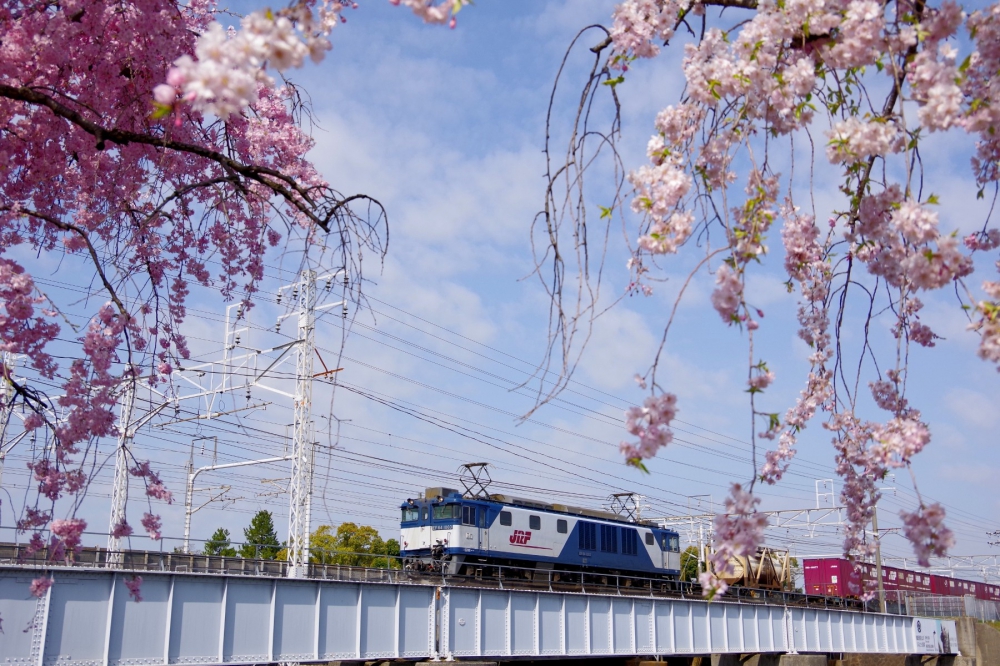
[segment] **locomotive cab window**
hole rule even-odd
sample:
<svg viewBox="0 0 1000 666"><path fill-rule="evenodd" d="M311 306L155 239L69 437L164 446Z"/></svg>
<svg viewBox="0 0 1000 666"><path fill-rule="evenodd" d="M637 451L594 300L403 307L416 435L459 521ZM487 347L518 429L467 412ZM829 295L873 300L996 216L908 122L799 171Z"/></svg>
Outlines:
<svg viewBox="0 0 1000 666"><path fill-rule="evenodd" d="M437 505L432 507L432 518L435 520L454 520L459 517L459 505L455 504L448 504L446 505Z"/></svg>
<svg viewBox="0 0 1000 666"><path fill-rule="evenodd" d="M540 516L536 515L529 515L529 529L534 530L541 530L541 520Z"/></svg>
<svg viewBox="0 0 1000 666"><path fill-rule="evenodd" d="M566 519L557 519L557 532L563 534L567 533L568 529L568 525Z"/></svg>
<svg viewBox="0 0 1000 666"><path fill-rule="evenodd" d="M675 535L670 537L670 550L674 552L679 552L679 537Z"/></svg>
<svg viewBox="0 0 1000 666"><path fill-rule="evenodd" d="M476 518L477 510L475 506L470 506L464 505L462 508L462 524L465 525L476 526Z"/></svg>
<svg viewBox="0 0 1000 666"><path fill-rule="evenodd" d="M416 507L408 507L402 509L402 521L407 522L418 521L420 516L420 509Z"/></svg>
<svg viewBox="0 0 1000 666"><path fill-rule="evenodd" d="M647 532L645 535L645 544L650 546L655 544L655 540L654 536L652 532Z"/></svg>
<svg viewBox="0 0 1000 666"><path fill-rule="evenodd" d="M508 526L512 525L512 515L510 511L501 511L499 515L499 521L502 526Z"/></svg>

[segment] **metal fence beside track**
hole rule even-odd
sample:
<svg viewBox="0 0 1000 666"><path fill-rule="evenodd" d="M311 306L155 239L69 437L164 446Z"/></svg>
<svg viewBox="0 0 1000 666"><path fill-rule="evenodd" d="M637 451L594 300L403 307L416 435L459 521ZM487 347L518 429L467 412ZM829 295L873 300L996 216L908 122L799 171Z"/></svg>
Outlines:
<svg viewBox="0 0 1000 666"><path fill-rule="evenodd" d="M993 601L978 599L971 595L960 596L916 595L906 595L903 604L907 615L948 618L961 617L969 617L984 621L1000 621L1000 603Z"/></svg>

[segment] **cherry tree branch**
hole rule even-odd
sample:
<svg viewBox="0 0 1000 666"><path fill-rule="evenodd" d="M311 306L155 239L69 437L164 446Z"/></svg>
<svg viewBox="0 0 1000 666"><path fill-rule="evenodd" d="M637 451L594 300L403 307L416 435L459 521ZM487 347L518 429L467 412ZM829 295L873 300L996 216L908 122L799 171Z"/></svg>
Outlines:
<svg viewBox="0 0 1000 666"><path fill-rule="evenodd" d="M50 96L24 86L19 87L0 84L0 97L47 108L57 116L70 122L97 139L97 149L103 150L107 141L122 146L135 143L192 154L212 161L248 179L264 185L281 196L325 231L330 232L329 222L341 207L340 202L323 216L318 215L310 208L316 204L307 189L303 188L290 177L276 170L258 165L246 165L219 152L198 145L172 140L164 137L114 128L107 128L87 119L80 113L55 100Z"/></svg>
<svg viewBox="0 0 1000 666"><path fill-rule="evenodd" d="M19 211L25 214L39 219L61 230L77 234L84 242L99 277L113 302L121 315L129 319L130 316L124 304L118 296L116 291L103 270L100 258L86 231L76 225L62 221L48 215L26 208L20 207ZM12 210L11 206L0 207L0 211L8 211Z"/></svg>

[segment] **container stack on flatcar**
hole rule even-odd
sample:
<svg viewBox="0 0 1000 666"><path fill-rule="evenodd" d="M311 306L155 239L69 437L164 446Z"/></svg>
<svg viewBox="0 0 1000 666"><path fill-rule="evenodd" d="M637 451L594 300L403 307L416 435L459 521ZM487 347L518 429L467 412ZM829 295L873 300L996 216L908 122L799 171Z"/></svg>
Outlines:
<svg viewBox="0 0 1000 666"><path fill-rule="evenodd" d="M861 596L863 590L874 590L878 587L876 565L872 563L854 563L842 558L803 559L803 570L806 593L825 596L855 598ZM972 581L945 576L883 566L883 587L889 599L907 595L972 596L978 599L990 601L1000 601L1000 584Z"/></svg>

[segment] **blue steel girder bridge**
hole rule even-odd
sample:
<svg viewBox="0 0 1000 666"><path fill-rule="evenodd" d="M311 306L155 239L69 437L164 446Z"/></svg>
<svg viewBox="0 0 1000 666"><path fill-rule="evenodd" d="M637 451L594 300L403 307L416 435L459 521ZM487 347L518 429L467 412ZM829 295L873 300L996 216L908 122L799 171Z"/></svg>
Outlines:
<svg viewBox="0 0 1000 666"><path fill-rule="evenodd" d="M914 652L913 618L829 608L805 607L787 603L763 603L747 598L709 602L626 588L568 592L545 589L506 589L470 581L459 585L440 584L442 580L411 581L404 571L329 567L322 570L322 577L292 579L250 571L221 573L0 565L0 666L122 666L246 664L392 658L512 658L775 653L859 653L910 654ZM45 574L55 581L40 599L28 594L31 580ZM126 584L141 575L141 602L132 599Z"/></svg>

